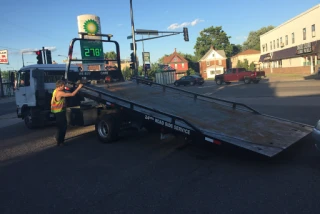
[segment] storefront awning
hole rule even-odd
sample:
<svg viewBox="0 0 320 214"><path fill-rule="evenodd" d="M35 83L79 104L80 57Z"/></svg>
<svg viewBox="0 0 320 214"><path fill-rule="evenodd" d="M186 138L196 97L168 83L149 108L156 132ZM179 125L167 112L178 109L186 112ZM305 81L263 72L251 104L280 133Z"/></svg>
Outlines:
<svg viewBox="0 0 320 214"><path fill-rule="evenodd" d="M274 52L273 55L272 59L273 61L276 60L292 58L297 57L296 50L297 52L297 47L295 47L297 46L293 47L282 50Z"/></svg>

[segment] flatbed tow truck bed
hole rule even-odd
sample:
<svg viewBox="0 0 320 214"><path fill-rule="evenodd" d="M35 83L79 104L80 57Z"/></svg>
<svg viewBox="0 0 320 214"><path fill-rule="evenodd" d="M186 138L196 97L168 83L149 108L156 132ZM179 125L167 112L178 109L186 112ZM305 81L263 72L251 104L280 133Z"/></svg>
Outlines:
<svg viewBox="0 0 320 214"><path fill-rule="evenodd" d="M271 157L279 153L312 132L312 127L308 125L274 117L262 114L251 108L243 104L210 97L167 86L154 83L150 86L145 84L137 84L136 80L109 84L86 85L79 91L82 96L101 102L110 102L122 107L129 108L134 111L144 114L145 119L162 125L167 122L181 127L178 131L188 133L186 130L195 131L203 137L203 140L213 143L219 142L232 144L267 156Z"/></svg>

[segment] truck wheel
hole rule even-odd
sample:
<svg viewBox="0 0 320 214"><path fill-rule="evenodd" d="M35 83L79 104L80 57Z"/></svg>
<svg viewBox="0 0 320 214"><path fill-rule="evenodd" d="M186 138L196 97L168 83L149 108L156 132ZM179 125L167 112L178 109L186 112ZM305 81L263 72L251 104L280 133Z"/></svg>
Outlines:
<svg viewBox="0 0 320 214"><path fill-rule="evenodd" d="M251 79L247 78L244 78L244 83L246 84L250 84L251 83Z"/></svg>
<svg viewBox="0 0 320 214"><path fill-rule="evenodd" d="M36 127L34 123L31 109L28 109L24 114L24 120L26 127L30 129L34 129Z"/></svg>
<svg viewBox="0 0 320 214"><path fill-rule="evenodd" d="M95 130L97 134L100 141L104 143L110 143L116 140L118 135L118 129L117 131L116 121L114 117L108 114L105 114L98 118L98 119L95 125Z"/></svg>
<svg viewBox="0 0 320 214"><path fill-rule="evenodd" d="M260 80L253 80L253 83L258 84Z"/></svg>
<svg viewBox="0 0 320 214"><path fill-rule="evenodd" d="M222 84L222 80L220 79L216 79L216 83L217 85L221 85Z"/></svg>

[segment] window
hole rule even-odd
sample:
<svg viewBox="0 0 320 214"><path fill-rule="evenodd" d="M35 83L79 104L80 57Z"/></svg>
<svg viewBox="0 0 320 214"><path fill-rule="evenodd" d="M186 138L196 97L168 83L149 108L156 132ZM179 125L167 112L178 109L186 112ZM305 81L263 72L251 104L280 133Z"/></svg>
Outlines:
<svg viewBox="0 0 320 214"><path fill-rule="evenodd" d="M272 42L270 42L270 50L272 50Z"/></svg>
<svg viewBox="0 0 320 214"><path fill-rule="evenodd" d="M25 71L20 71L18 75L19 75L18 78L19 87L23 87L30 86L30 70L23 70Z"/></svg>
<svg viewBox="0 0 320 214"><path fill-rule="evenodd" d="M314 23L311 27L312 33L312 37L315 37L316 36L315 29L315 25Z"/></svg>
<svg viewBox="0 0 320 214"><path fill-rule="evenodd" d="M288 35L286 35L285 38L285 45L288 45Z"/></svg>
<svg viewBox="0 0 320 214"><path fill-rule="evenodd" d="M227 74L231 74L233 72L232 69L228 69L226 72Z"/></svg>
<svg viewBox="0 0 320 214"><path fill-rule="evenodd" d="M279 48L279 39L277 39L277 48Z"/></svg>
<svg viewBox="0 0 320 214"><path fill-rule="evenodd" d="M275 40L273 40L273 49L275 49Z"/></svg>
<svg viewBox="0 0 320 214"><path fill-rule="evenodd" d="M265 52L265 46L263 44L263 52Z"/></svg>
<svg viewBox="0 0 320 214"><path fill-rule="evenodd" d="M280 37L280 45L282 42L282 37Z"/></svg>
<svg viewBox="0 0 320 214"><path fill-rule="evenodd" d="M265 45L266 47L266 53L268 51L267 48L267 44Z"/></svg>
<svg viewBox="0 0 320 214"><path fill-rule="evenodd" d="M295 42L295 36L293 32L292 34L292 44L296 43Z"/></svg>
<svg viewBox="0 0 320 214"><path fill-rule="evenodd" d="M177 64L176 63L174 67L175 67L176 70L177 68Z"/></svg>
<svg viewBox="0 0 320 214"><path fill-rule="evenodd" d="M210 61L206 61L206 65L209 66L210 66Z"/></svg>
<svg viewBox="0 0 320 214"><path fill-rule="evenodd" d="M182 68L184 68L184 63L182 63Z"/></svg>
<svg viewBox="0 0 320 214"><path fill-rule="evenodd" d="M48 71L44 71L44 82L47 83L56 83L57 80L61 80L62 76L63 78L64 76L65 71L64 70L58 71L54 71L46 70Z"/></svg>
<svg viewBox="0 0 320 214"><path fill-rule="evenodd" d="M303 28L303 40L306 40L306 28Z"/></svg>
<svg viewBox="0 0 320 214"><path fill-rule="evenodd" d="M220 58L219 63L219 65L222 65L222 60Z"/></svg>

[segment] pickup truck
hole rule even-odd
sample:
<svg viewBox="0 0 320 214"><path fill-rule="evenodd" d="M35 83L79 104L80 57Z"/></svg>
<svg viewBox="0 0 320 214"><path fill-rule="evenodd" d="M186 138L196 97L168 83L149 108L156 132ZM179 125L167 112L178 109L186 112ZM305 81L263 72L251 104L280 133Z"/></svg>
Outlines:
<svg viewBox="0 0 320 214"><path fill-rule="evenodd" d="M265 76L265 72L263 71L248 71L244 68L231 68L226 70L223 74L217 75L215 77L216 84L221 85L224 81L226 84L230 84L232 82L244 81L245 84L249 84L252 82L256 84L260 81L262 76L266 77Z"/></svg>

